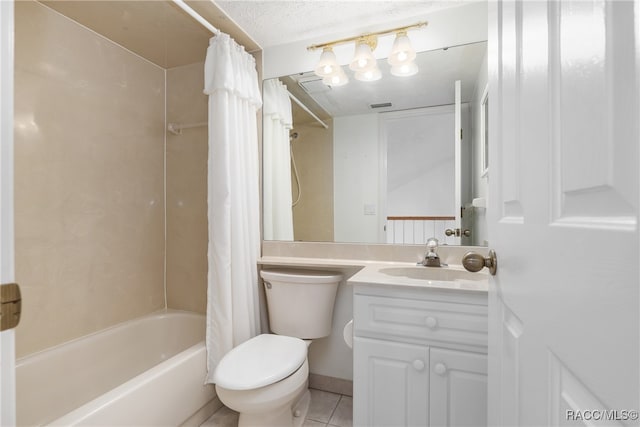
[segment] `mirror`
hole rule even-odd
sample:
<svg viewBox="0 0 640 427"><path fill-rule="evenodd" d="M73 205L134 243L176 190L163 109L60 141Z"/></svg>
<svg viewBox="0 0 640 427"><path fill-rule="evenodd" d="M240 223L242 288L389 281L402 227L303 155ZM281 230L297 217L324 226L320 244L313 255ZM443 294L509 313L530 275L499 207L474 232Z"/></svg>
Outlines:
<svg viewBox="0 0 640 427"><path fill-rule="evenodd" d="M354 79L347 66L343 67L351 80L341 87L328 87L311 71L264 81L263 198L264 240L280 240L367 243L423 244L430 237L437 237L442 244L487 245L484 219L486 202L488 154L485 150L486 132L487 79L486 41L418 53L416 60L420 72L412 77L394 77L384 59L378 60L383 76L376 82L361 82ZM456 81L460 82L460 102L456 108ZM273 144L274 140L285 141L281 145Z"/></svg>

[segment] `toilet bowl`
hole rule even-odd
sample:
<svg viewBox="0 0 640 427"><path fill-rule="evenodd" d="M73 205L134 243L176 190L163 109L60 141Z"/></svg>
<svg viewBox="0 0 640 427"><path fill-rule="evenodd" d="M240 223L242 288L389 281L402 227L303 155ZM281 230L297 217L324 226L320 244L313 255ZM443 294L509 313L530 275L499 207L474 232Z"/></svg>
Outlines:
<svg viewBox="0 0 640 427"><path fill-rule="evenodd" d="M308 409L309 400L308 381L307 345L303 340L292 337L264 334L251 339L235 348L225 356L219 365L214 376L218 397L228 407L240 413L238 427L252 426L279 427L301 425Z"/></svg>
<svg viewBox="0 0 640 427"><path fill-rule="evenodd" d="M342 274L320 271L280 270L263 270L260 275L264 280L271 330L277 334L264 334L254 337L234 348L224 356L216 368L213 377L219 399L228 407L239 413L238 427L302 427L309 406L308 373L307 348L312 339L325 337L330 333L334 302L338 285L342 278Z"/></svg>

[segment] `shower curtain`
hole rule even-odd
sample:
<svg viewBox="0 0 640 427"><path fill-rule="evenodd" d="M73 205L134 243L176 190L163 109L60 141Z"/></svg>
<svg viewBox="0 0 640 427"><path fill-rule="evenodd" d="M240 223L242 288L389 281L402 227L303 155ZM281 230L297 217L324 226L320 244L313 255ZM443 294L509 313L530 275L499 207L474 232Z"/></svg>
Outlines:
<svg viewBox="0 0 640 427"><path fill-rule="evenodd" d="M292 193L290 145L289 132L292 127L292 117L291 102L286 87L277 79L265 80L263 87L264 94L263 125L264 129L263 150L263 213L263 231L265 240L280 240L293 241Z"/></svg>
<svg viewBox="0 0 640 427"><path fill-rule="evenodd" d="M209 95L208 118L209 133L208 182L208 219L209 223L207 317L206 343L208 355L207 364L208 373L206 381L211 383L214 370L223 355L237 345L256 335L259 330L259 321L257 263L260 245L259 214L259 172L256 110L262 106L254 58L226 34L220 34L210 40L205 63L205 94Z"/></svg>

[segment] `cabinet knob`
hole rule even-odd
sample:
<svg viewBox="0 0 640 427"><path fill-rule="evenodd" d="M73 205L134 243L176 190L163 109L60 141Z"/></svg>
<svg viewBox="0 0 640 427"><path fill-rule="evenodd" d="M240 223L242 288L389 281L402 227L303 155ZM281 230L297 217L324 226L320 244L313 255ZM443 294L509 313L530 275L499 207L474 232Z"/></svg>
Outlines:
<svg viewBox="0 0 640 427"><path fill-rule="evenodd" d="M424 370L425 366L425 364L422 360L418 359L415 359L412 364L415 370L420 371Z"/></svg>
<svg viewBox="0 0 640 427"><path fill-rule="evenodd" d="M428 328L433 329L437 326L438 323L436 318L430 316L426 318L426 325Z"/></svg>
<svg viewBox="0 0 640 427"><path fill-rule="evenodd" d="M439 375L445 375L447 371L447 366L442 363L436 363L434 367L434 371Z"/></svg>

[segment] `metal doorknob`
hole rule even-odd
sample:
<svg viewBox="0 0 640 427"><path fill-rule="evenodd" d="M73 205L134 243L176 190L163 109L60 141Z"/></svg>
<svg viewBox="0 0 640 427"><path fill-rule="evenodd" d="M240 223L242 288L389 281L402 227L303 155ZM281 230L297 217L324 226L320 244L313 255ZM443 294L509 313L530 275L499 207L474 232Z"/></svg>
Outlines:
<svg viewBox="0 0 640 427"><path fill-rule="evenodd" d="M485 267L489 268L490 275L495 275L497 270L497 259L496 254L494 250L490 250L488 256L484 257L480 254L473 252L468 252L464 255L462 259L462 263L465 269L471 272L477 272L481 270Z"/></svg>
<svg viewBox="0 0 640 427"><path fill-rule="evenodd" d="M453 236L460 237L461 235L466 237L470 237L471 233L472 232L468 229L462 230L459 228L455 228L457 229L445 229L445 235L448 236Z"/></svg>

